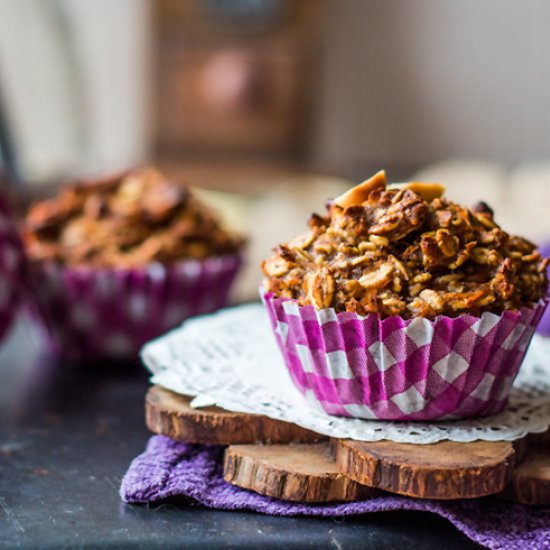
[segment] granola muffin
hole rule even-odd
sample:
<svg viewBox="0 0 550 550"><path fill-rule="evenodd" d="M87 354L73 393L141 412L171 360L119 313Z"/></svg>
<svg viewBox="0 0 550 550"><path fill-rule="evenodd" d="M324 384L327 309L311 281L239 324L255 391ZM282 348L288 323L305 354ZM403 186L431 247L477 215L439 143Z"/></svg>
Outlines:
<svg viewBox="0 0 550 550"><path fill-rule="evenodd" d="M327 216L311 215L308 233L276 248L274 256L263 262L265 301L284 359L297 386L314 402L330 413L368 418L405 419L457 418L498 412L505 406L507 397L537 323L544 311L548 282L545 261L532 243L520 237L510 236L495 223L492 210L483 202L468 210L443 197L443 185L417 182L387 186L384 171L327 204Z"/></svg>
<svg viewBox="0 0 550 550"><path fill-rule="evenodd" d="M240 264L239 252L244 241L225 230L213 212L195 198L188 188L171 181L153 168L145 168L89 182L66 185L55 198L31 205L25 218L22 230L23 241L29 258L37 305L46 323L57 352L71 358L91 358L125 359L135 357L142 344L164 332L190 316L212 311L224 305L228 291Z"/></svg>

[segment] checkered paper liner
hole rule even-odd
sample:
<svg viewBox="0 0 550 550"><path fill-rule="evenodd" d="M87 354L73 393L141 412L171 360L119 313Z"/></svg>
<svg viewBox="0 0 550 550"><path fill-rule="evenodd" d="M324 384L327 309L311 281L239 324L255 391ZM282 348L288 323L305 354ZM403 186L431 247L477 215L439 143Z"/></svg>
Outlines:
<svg viewBox="0 0 550 550"><path fill-rule="evenodd" d="M550 427L550 339L535 334L518 375L514 382L507 407L499 414L462 420L410 421L371 420L329 415L321 408L311 406L293 383L276 342L266 308L263 304L255 303L223 309L217 312L189 319L173 330L146 345L141 352L141 359L152 374L151 382L176 393L193 397L191 406L200 408L215 405L230 411L264 415L274 419L292 423L331 437L370 441L389 440L403 443L430 444L445 440L468 442L476 440L495 441L510 441L524 437L529 433L543 433Z"/></svg>
<svg viewBox="0 0 550 550"><path fill-rule="evenodd" d="M135 359L143 344L172 328L189 317L214 311L226 305L229 290L241 263L240 255L233 255L199 260L189 260L169 265L154 263L141 268L109 268L71 267L49 262L32 264L30 268L30 277L38 312L45 324L54 353L68 359L79 360L96 359L119 360Z"/></svg>
<svg viewBox="0 0 550 550"><path fill-rule="evenodd" d="M369 419L400 420L429 420L456 419L495 414L505 409L510 391L537 325L547 305L547 301L541 301L533 308L505 312L501 315L486 312L479 317L464 315L454 318L439 315L434 321L421 318L407 320L397 317L381 319L376 313L362 317L354 313L337 313L332 309L317 310L312 306L299 306L295 300L277 298L271 293L264 293L263 297L278 344L293 382L312 404L332 415Z"/></svg>
<svg viewBox="0 0 550 550"><path fill-rule="evenodd" d="M547 308L540 321L537 327L537 332L542 335L546 337L550 337L550 308ZM541 256L545 258L550 256L550 241L547 241L541 245L539 249ZM547 268L547 274L550 278L550 265Z"/></svg>
<svg viewBox="0 0 550 550"><path fill-rule="evenodd" d="M16 313L24 292L24 272L25 266L23 250L10 209L4 196L0 195L0 339L4 337Z"/></svg>

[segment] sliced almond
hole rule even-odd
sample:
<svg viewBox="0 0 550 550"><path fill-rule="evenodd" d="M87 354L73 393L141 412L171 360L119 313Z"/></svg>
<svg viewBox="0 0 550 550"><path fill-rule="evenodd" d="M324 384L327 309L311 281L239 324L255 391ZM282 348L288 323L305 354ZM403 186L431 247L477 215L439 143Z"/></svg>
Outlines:
<svg viewBox="0 0 550 550"><path fill-rule="evenodd" d="M293 248L293 250L297 259L300 259L306 261L312 261L313 259L313 255L308 252L307 251L300 248Z"/></svg>
<svg viewBox="0 0 550 550"><path fill-rule="evenodd" d="M422 198L428 202L441 197L445 191L445 187L441 184L437 183L419 182L408 182L392 184L388 188L395 189L410 190L419 194Z"/></svg>
<svg viewBox="0 0 550 550"><path fill-rule="evenodd" d="M459 239L455 236L451 235L448 230L444 229L438 229L436 232L436 241L441 252L446 256L450 258L454 256L458 250L460 245Z"/></svg>
<svg viewBox="0 0 550 550"><path fill-rule="evenodd" d="M386 237L375 235L370 235L369 237L369 241L379 247L385 247L389 246L390 242L388 238Z"/></svg>
<svg viewBox="0 0 550 550"><path fill-rule="evenodd" d="M290 267L288 262L282 258L277 256L271 258L264 263L263 268L265 274L271 277L279 277L285 274L289 271Z"/></svg>
<svg viewBox="0 0 550 550"><path fill-rule="evenodd" d="M428 272L424 272L414 276L411 282L414 283L423 283L431 279L432 275Z"/></svg>
<svg viewBox="0 0 550 550"><path fill-rule="evenodd" d="M289 247L292 248L306 249L313 241L315 236L313 232L309 231L295 238L289 243Z"/></svg>
<svg viewBox="0 0 550 550"><path fill-rule="evenodd" d="M372 254L367 254L365 255L357 256L349 260L349 264L354 267L370 261L372 261Z"/></svg>
<svg viewBox="0 0 550 550"><path fill-rule="evenodd" d="M335 204L343 208L361 204L367 199L369 194L374 190L379 188L383 189L387 186L385 170L382 170L360 184L354 187L341 195L334 200Z"/></svg>
<svg viewBox="0 0 550 550"><path fill-rule="evenodd" d="M419 297L430 305L430 306L437 314L443 311L445 303L443 299L438 292L429 289L421 290Z"/></svg>
<svg viewBox="0 0 550 550"><path fill-rule="evenodd" d="M335 282L333 277L326 269L322 269L317 273L310 275L307 282L308 288L307 296L312 304L318 309L329 308L331 304L335 289Z"/></svg>
<svg viewBox="0 0 550 550"><path fill-rule="evenodd" d="M375 287L376 288L380 288L384 286L391 280L391 276L394 270L394 266L389 263L384 263L376 269L362 276L359 280L359 282L363 288L367 289Z"/></svg>

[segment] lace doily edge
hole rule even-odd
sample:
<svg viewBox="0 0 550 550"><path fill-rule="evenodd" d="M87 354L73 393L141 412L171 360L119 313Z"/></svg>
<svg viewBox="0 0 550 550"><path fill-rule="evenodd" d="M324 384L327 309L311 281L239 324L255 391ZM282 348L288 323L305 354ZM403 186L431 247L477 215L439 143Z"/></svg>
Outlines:
<svg viewBox="0 0 550 550"><path fill-rule="evenodd" d="M502 427L507 432L503 435L499 430L488 426L480 429L473 428L465 428L469 433L453 434L453 430L459 431L463 428L442 427L435 423L428 423L416 424L412 428L410 422L406 424L408 433L396 433L391 431L398 429L400 422L391 422L391 427L370 428L372 431L368 437L364 435L360 436L354 433L342 433L343 430L330 431L316 428L312 424L274 415L263 414L274 420L291 423L330 438L339 439L351 439L357 441L370 442L386 440L398 443L431 444L443 441L450 441L462 443L468 443L476 441L515 441L533 434L540 434L550 430L550 418L526 427L519 428ZM211 406L216 406L230 412L253 414L262 414L223 398L218 398L204 393L178 389L174 389L173 385L162 383L157 376L151 376L151 382L161 386L168 390L181 395L185 395L200 402L200 406L192 405L197 410ZM334 417L335 421L384 423L387 421L374 421L354 419L346 419L342 417ZM424 433L425 429L431 430L430 434ZM423 432L415 435L414 431Z"/></svg>

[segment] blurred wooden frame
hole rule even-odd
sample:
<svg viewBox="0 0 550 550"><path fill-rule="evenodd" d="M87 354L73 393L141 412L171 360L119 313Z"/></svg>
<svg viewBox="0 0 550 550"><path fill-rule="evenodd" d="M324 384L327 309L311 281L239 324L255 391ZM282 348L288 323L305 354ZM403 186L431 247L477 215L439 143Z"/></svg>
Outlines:
<svg viewBox="0 0 550 550"><path fill-rule="evenodd" d="M263 153L294 157L306 148L310 134L310 115L315 98L317 71L319 55L318 33L320 18L319 4L311 0L274 0L281 8L272 21L239 23L214 16L209 9L213 3L207 0L157 0L155 4L156 52L156 134L157 152L161 155L208 153L239 155Z"/></svg>

